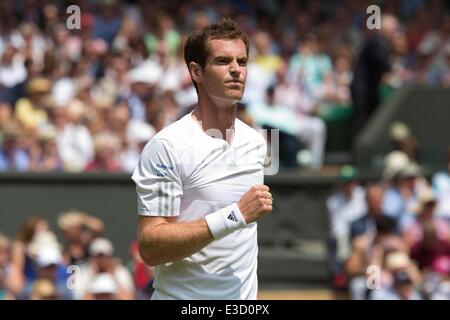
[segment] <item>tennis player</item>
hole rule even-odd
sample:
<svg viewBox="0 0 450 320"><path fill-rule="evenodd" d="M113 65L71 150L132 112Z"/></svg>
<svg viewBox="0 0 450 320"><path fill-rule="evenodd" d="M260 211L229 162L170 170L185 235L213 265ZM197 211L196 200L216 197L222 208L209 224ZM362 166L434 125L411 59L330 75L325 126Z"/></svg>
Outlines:
<svg viewBox="0 0 450 320"><path fill-rule="evenodd" d="M257 275L257 221L272 210L272 197L268 187L263 184L266 143L262 135L236 118L237 104L243 95L246 77L249 46L247 37L231 19L224 19L192 34L185 43L185 60L198 94L198 104L192 112L157 133L146 145L132 177L135 183L138 196L138 237L141 256L148 265L155 266L154 293L151 299L256 299L258 286Z"/></svg>

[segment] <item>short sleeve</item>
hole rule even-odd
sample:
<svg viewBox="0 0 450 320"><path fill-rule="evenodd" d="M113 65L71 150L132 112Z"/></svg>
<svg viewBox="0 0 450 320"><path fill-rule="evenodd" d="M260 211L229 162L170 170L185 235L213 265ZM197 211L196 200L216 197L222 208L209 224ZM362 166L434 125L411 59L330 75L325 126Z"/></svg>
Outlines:
<svg viewBox="0 0 450 320"><path fill-rule="evenodd" d="M181 199L183 194L180 162L178 156L169 141L162 139L152 139L146 146L142 152L141 156L132 176L132 180L135 181L138 200L138 214L146 216L177 216L180 212Z"/></svg>

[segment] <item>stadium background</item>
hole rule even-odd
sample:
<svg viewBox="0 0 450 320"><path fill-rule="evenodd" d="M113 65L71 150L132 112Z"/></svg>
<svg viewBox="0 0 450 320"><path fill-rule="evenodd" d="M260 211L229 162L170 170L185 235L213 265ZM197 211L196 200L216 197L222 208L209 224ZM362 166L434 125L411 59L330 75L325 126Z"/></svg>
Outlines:
<svg viewBox="0 0 450 320"><path fill-rule="evenodd" d="M437 206L436 215L448 224L450 212L446 204L450 196L447 151L449 146L450 24L449 1L420 0L374 1L333 0L327 1L229 1L124 1L114 0L80 1L7 1L0 2L0 234L1 268L0 297L11 297L8 282L15 264L19 231L27 220L35 216L45 217L61 248L67 245L65 229L69 224L94 238L101 235L112 241L114 253L130 271L136 286L143 286L139 276L146 276L130 253L136 232L136 196L130 175L143 144L155 133L190 110L195 102L195 93L183 61L183 42L189 33L225 16L234 18L250 36L249 76L239 117L256 128L280 128L280 169L277 175L265 177L274 194L274 212L259 223L259 275L262 298L356 298L349 280L358 278L366 265L362 263L358 275L345 269L345 261L354 254L350 234L352 220L346 214L364 215L365 197L356 194L356 186L376 182L385 190L385 203L395 187L394 178L414 178L418 185L411 196L399 197L403 208L411 208L424 203L430 191ZM421 277L413 283L424 298L441 297L447 285L450 232L444 231L439 267L419 265ZM377 4L383 13L398 18L399 26L392 34L367 29L368 5ZM80 7L80 28L68 29L69 5ZM340 192L350 185L355 194L340 204L341 211L330 203L333 195L340 199ZM413 263L414 242L390 260ZM357 90L366 90L371 102L355 103ZM400 213L385 213L397 219L413 214L407 209ZM365 87L361 73L378 80ZM33 248L39 241L30 237L24 244ZM342 234L346 235L345 244L332 245ZM61 212L79 210L62 219ZM343 258L333 249L348 250ZM409 228L397 233L403 239ZM140 287L138 298L147 293ZM41 241L54 243L52 236Z"/></svg>

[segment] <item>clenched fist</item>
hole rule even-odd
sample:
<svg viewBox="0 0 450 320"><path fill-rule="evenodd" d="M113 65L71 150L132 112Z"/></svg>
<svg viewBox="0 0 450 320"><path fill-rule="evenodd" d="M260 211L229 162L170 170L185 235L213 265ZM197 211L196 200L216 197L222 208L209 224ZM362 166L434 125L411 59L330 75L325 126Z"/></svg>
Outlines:
<svg viewBox="0 0 450 320"><path fill-rule="evenodd" d="M269 187L265 185L255 185L248 191L243 195L238 204L238 206L247 224L258 220L266 214L272 211L272 196L269 191Z"/></svg>

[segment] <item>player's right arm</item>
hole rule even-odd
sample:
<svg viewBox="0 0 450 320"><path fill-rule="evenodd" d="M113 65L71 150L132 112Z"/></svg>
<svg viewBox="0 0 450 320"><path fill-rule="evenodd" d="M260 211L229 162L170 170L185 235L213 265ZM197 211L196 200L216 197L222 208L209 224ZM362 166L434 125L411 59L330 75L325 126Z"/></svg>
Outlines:
<svg viewBox="0 0 450 320"><path fill-rule="evenodd" d="M185 222L176 221L176 217L141 216L139 217L138 236L140 253L144 261L148 264L152 266L179 260L189 256L200 250L214 240L214 238L205 219L200 219L195 221ZM272 197L267 186L263 185L256 185L246 192L239 202L238 205L246 224L259 220L264 215L272 210Z"/></svg>
<svg viewBox="0 0 450 320"><path fill-rule="evenodd" d="M189 256L198 251L213 241L223 236L227 231L227 223L233 225L229 228L240 227L257 220L272 209L272 198L267 186L254 186L243 196L237 205L232 205L240 222L235 225L218 213L206 213L207 217L196 221L182 222L176 219L180 212L181 199L183 195L182 178L183 174L180 159L170 142L162 139L153 139L145 148L132 178L135 182L138 196L138 211L139 215L138 236L140 253L146 263L153 266L182 259Z"/></svg>

